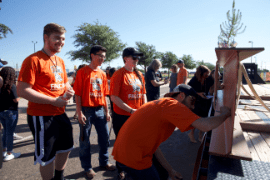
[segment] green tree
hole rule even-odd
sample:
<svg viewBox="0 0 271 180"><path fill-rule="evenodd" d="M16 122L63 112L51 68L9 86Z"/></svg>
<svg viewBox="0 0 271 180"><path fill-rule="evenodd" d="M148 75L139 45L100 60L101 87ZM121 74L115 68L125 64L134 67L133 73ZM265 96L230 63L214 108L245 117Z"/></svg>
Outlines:
<svg viewBox="0 0 271 180"><path fill-rule="evenodd" d="M235 0L233 0L232 9L232 16L230 13L230 9L227 13L227 18L228 22L222 23L220 26L221 33L220 34L218 37L219 41L221 42L225 42L231 46L233 46L234 42L234 36L235 38L237 34L240 34L244 32L246 28L246 26L241 32L237 32L240 31L242 29L243 25L243 23L241 24L242 13L241 13L239 9L237 13L235 7Z"/></svg>
<svg viewBox="0 0 271 180"><path fill-rule="evenodd" d="M212 64L208 62L204 62L202 59L201 61L197 61L196 65L197 63L197 67L201 65L207 66L211 71L214 69L215 69L215 65Z"/></svg>
<svg viewBox="0 0 271 180"><path fill-rule="evenodd" d="M193 59L191 55L184 55L180 58L184 61L185 67L185 68L190 69L194 69L196 67L196 63Z"/></svg>
<svg viewBox="0 0 271 180"><path fill-rule="evenodd" d="M155 48L155 46L151 45L147 45L146 43L142 42L137 42L135 43L136 45L136 49L138 49L138 51L143 53L143 56L138 63L140 65L143 67L145 72L146 72L147 65L148 66L151 62L151 61L157 58L161 59L161 55L162 53L157 52Z"/></svg>
<svg viewBox="0 0 271 180"><path fill-rule="evenodd" d="M12 35L13 34L12 30L8 27L5 25L0 23L0 39L6 38L6 36L8 33L9 31Z"/></svg>
<svg viewBox="0 0 271 180"><path fill-rule="evenodd" d="M75 60L78 59L83 61L84 62L88 62L89 60L89 54L90 50L93 45L100 45L106 48L107 50L105 62L109 62L114 59L119 57L121 54L123 50L126 45L122 43L117 32L113 31L110 27L106 25L101 25L98 21L93 24L85 23L84 23L77 28L75 36L71 36L75 39L74 43L76 48L79 48L79 50L73 50L66 53L71 56L71 60Z"/></svg>
<svg viewBox="0 0 271 180"><path fill-rule="evenodd" d="M169 76L169 71L172 65L177 63L178 62L178 58L174 53L170 52L165 52L167 53L163 53L161 59L161 61L163 68L167 68L168 70L168 78Z"/></svg>

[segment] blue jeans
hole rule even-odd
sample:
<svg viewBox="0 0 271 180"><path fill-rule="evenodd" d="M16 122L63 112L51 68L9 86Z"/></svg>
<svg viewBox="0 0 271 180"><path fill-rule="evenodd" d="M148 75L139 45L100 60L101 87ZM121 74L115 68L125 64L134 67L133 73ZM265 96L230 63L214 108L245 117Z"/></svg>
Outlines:
<svg viewBox="0 0 271 180"><path fill-rule="evenodd" d="M98 144L100 149L99 152L99 162L100 166L106 166L108 163L108 159L109 155L108 151L109 143L109 130L107 124L106 117L104 113L104 109L103 105L98 107L82 107L82 111L86 118L86 122L85 126L79 124L80 128L80 135L79 139L80 145L79 156L81 163L81 165L85 172L87 172L92 169L91 160L91 152L90 139L89 141L91 130L92 124L94 125L98 136ZM83 142L82 139L82 135L83 137Z"/></svg>
<svg viewBox="0 0 271 180"><path fill-rule="evenodd" d="M153 164L150 168L146 169L140 170L138 170L131 168L125 165L118 162L116 162L121 169L125 171L133 180L160 180L159 174L158 173L156 169Z"/></svg>
<svg viewBox="0 0 271 180"><path fill-rule="evenodd" d="M18 111L12 110L7 110L0 112L0 119L2 124L4 128L3 129L3 135L2 139L3 143L3 148L7 148L7 152L11 152L13 149L13 134L15 131L16 126L18 121Z"/></svg>

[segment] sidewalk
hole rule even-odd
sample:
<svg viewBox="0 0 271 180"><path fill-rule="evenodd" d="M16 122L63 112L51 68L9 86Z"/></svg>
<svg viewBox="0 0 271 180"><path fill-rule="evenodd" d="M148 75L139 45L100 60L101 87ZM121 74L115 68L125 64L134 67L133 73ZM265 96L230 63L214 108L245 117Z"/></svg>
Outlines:
<svg viewBox="0 0 271 180"><path fill-rule="evenodd" d="M3 162L3 166L0 170L0 180L34 180L41 179L39 171L39 165L34 165L34 159L33 155L35 146L32 136L27 124L26 113L27 101L21 98L19 104L20 111L18 124L16 128L16 133L19 135L24 137L24 139L14 141L14 152L21 152L22 155L17 159L7 162ZM182 173L184 179L191 179L195 160L198 148L201 144L199 142L195 144L190 142L186 133L181 133L177 128L173 133L171 137L160 146L165 156L174 169ZM74 149L71 153L64 174L66 178L69 178L82 180L86 179L82 168L80 162L78 154L79 154L79 127L77 121L72 119L75 112L75 104L69 104L66 109L66 112L72 123L74 140ZM117 171L111 172L99 169L98 156L99 148L97 142L97 135L93 126L92 128L90 142L91 142L92 162L93 169L97 172L97 174L94 179L101 180L116 180ZM111 155L115 139L115 135L112 129L110 137L109 158L111 163L115 164L115 161ZM111 122L108 123L109 129L111 126Z"/></svg>

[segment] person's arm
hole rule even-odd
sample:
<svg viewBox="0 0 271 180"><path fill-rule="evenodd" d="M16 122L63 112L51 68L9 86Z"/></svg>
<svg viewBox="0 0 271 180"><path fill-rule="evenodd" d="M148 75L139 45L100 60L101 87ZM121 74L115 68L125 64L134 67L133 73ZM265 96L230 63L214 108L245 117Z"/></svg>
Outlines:
<svg viewBox="0 0 271 180"><path fill-rule="evenodd" d="M183 83L186 84L187 84L187 76L184 76L183 79Z"/></svg>
<svg viewBox="0 0 271 180"><path fill-rule="evenodd" d="M207 132L213 129L214 129L223 123L227 118L231 116L231 109L227 107L224 106L220 108L220 110L221 114L217 116L214 116L206 118L200 118L193 122L191 125L196 128L200 130L200 131Z"/></svg>
<svg viewBox="0 0 271 180"><path fill-rule="evenodd" d="M169 174L170 178L173 180L178 180L183 179L181 174L173 169L171 165L168 162L164 156L160 148L158 147L155 153L154 153L157 159L162 166L166 169Z"/></svg>
<svg viewBox="0 0 271 180"><path fill-rule="evenodd" d="M108 107L108 103L110 103L109 100L110 99L105 96L104 99L105 97L105 103L104 108L105 110L106 120L109 121L111 120L111 118Z"/></svg>
<svg viewBox="0 0 271 180"><path fill-rule="evenodd" d="M66 90L65 94L66 92L66 99L69 100L72 96L73 98L74 92L74 91L69 82L68 82L65 84Z"/></svg>
<svg viewBox="0 0 271 180"><path fill-rule="evenodd" d="M151 80L151 84L155 87L158 87L162 85L167 84L167 81L161 82L163 81L159 82L155 81L157 80Z"/></svg>
<svg viewBox="0 0 271 180"><path fill-rule="evenodd" d="M86 123L85 124L86 118L82 112L81 100L81 96L75 95L76 105L76 111L78 115L78 120L80 124L85 125Z"/></svg>
<svg viewBox="0 0 271 180"><path fill-rule="evenodd" d="M32 85L29 84L21 81L18 81L17 88L17 93L19 97L22 97L28 100L29 101L36 103L43 104L50 104L54 106L61 107L67 105L68 101L62 99L62 97L60 97L54 98L43 94L38 92L33 89L32 90Z"/></svg>
<svg viewBox="0 0 271 180"><path fill-rule="evenodd" d="M143 104L147 103L147 98L145 93L143 99Z"/></svg>
<svg viewBox="0 0 271 180"><path fill-rule="evenodd" d="M111 101L117 105L118 107L132 114L137 110L132 108L122 101L122 99L121 99L117 96L113 95L109 96L111 97Z"/></svg>

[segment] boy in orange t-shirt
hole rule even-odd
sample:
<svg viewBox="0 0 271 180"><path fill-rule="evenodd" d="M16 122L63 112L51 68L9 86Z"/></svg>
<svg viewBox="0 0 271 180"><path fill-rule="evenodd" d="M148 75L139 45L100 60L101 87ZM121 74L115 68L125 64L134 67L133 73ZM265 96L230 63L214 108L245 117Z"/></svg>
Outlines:
<svg viewBox="0 0 271 180"><path fill-rule="evenodd" d="M155 154L157 159L169 173L169 176L173 179L181 178L181 174L173 170L172 168L165 159L159 147L160 144L170 137L176 127L182 132L187 131L193 128L197 128L203 131L208 131L217 127L230 116L230 109L225 107L221 107L221 115L207 118L201 118L191 111L194 107L196 97L198 96L194 89L187 85L181 84L174 88L173 92L165 95L165 97L170 97L149 102L140 107L126 122L120 130L114 146L112 154L120 167L135 180L150 179L154 179L158 180L160 179L157 171L152 162L153 153Z"/></svg>
<svg viewBox="0 0 271 180"><path fill-rule="evenodd" d="M58 180L63 179L63 172L67 162L68 156L73 147L73 143L72 126L65 112L65 105L67 105L69 99L73 96L74 92L67 79L64 62L61 58L55 55L56 53L60 52L65 42L65 33L66 31L64 27L54 23L49 23L44 28L44 46L42 50L31 55L24 60L22 66L18 79L17 91L19 97L23 97L29 101L27 111L27 121L34 138L35 146L34 164L40 163L40 172L43 179L53 179ZM53 171L55 166L55 176Z"/></svg>
<svg viewBox="0 0 271 180"><path fill-rule="evenodd" d="M180 68L178 73L177 76L177 85L182 84L187 84L188 72L187 70L184 66L184 62L183 60L179 60L177 64L178 67Z"/></svg>
<svg viewBox="0 0 271 180"><path fill-rule="evenodd" d="M100 166L108 170L113 170L116 168L108 162L109 152L108 154L109 136L109 132L108 128L107 123L111 119L107 105L106 97L109 93L108 88L108 84L105 72L98 68L103 63L106 56L106 49L99 45L94 45L90 51L90 55L91 63L87 66L79 70L78 70L75 81L74 86L76 102L76 110L78 115L78 119L80 128L80 136L79 141L80 145L79 156L81 163L81 165L85 172L88 178L93 178L96 174L92 168L91 161L91 150L90 141L89 141L92 124L94 125L98 135L98 143L100 148L99 157L99 162Z"/></svg>

